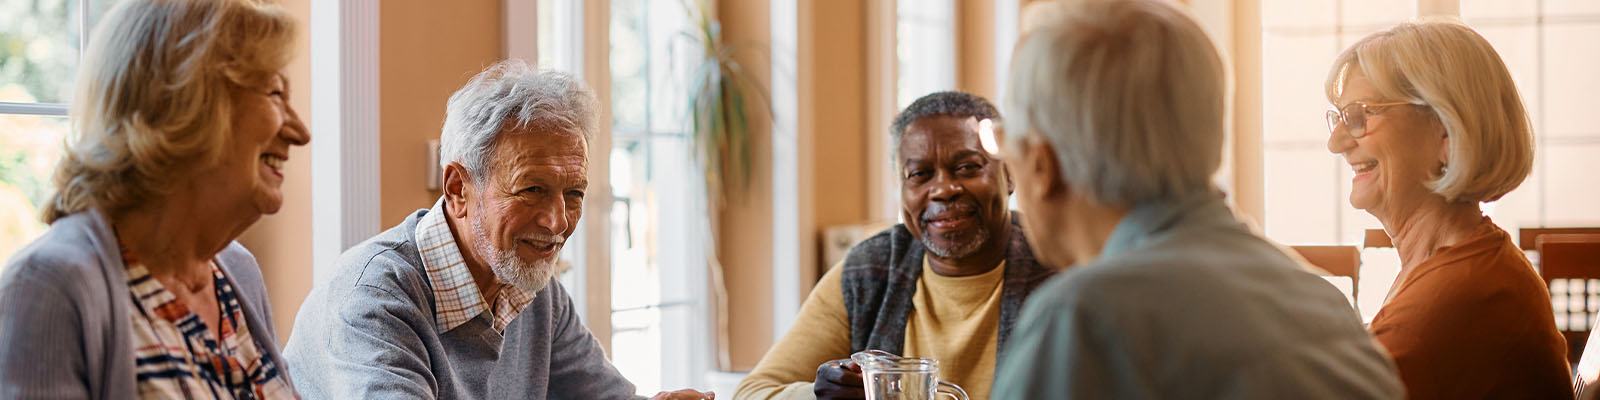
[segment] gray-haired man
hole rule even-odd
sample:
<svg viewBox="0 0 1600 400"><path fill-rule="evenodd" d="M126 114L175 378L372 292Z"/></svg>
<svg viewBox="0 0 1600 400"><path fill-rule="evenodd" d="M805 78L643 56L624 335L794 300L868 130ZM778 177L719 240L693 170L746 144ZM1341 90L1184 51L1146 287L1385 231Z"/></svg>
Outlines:
<svg viewBox="0 0 1600 400"><path fill-rule="evenodd" d="M559 72L535 71L520 61L503 61L479 74L450 98L442 138L443 195L431 209L416 211L401 224L343 253L334 279L314 289L302 307L284 353L301 394L310 399L405 398L633 398L635 389L608 361L590 332L581 324L567 292L553 279L559 252L581 218L586 182L588 140L595 124L593 95L577 80ZM711 395L688 390L657 395L666 398L707 398Z"/></svg>

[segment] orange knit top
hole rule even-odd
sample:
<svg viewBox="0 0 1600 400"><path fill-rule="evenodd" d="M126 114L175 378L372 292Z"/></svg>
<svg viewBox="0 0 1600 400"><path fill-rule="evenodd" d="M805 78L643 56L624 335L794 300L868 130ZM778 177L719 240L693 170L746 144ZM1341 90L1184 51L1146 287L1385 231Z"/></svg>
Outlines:
<svg viewBox="0 0 1600 400"><path fill-rule="evenodd" d="M1549 291L1520 249L1511 240L1509 235L1485 217L1466 241L1442 248L1411 270L1398 284L1398 289L1369 326L1374 336L1393 355L1411 399L1474 399L1489 398L1572 399L1566 342L1555 326Z"/></svg>

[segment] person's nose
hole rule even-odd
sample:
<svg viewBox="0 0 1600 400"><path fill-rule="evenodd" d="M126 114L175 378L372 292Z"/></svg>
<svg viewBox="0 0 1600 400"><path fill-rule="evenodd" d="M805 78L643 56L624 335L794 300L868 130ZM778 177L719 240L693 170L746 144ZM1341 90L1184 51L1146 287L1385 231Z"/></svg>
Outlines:
<svg viewBox="0 0 1600 400"><path fill-rule="evenodd" d="M1326 144L1327 150L1335 154L1342 154L1357 146L1355 138L1350 135L1342 123L1336 129L1332 129Z"/></svg>
<svg viewBox="0 0 1600 400"><path fill-rule="evenodd" d="M546 206L539 210L535 218L535 222L538 227L545 230L543 233L551 235L560 235L567 231L570 224L567 215L567 199L559 193L555 193L550 201L546 202Z"/></svg>
<svg viewBox="0 0 1600 400"><path fill-rule="evenodd" d="M285 113L285 122L280 134L286 141L293 145L307 145L311 139L309 131L304 123L293 108L287 105L284 107Z"/></svg>
<svg viewBox="0 0 1600 400"><path fill-rule="evenodd" d="M930 185L929 200L944 202L951 201L965 193L965 190L958 180L954 178L952 173L945 171L941 171L936 173Z"/></svg>

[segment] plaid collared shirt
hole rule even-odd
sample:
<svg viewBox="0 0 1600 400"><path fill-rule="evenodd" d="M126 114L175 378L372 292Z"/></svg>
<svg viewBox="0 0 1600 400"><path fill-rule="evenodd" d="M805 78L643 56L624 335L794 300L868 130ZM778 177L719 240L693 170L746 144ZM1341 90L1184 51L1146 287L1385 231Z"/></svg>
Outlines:
<svg viewBox="0 0 1600 400"><path fill-rule="evenodd" d="M494 331L503 333L506 326L532 302L535 294L511 285L503 284L492 307L489 306L478 290L447 222L442 197L416 225L415 236L426 271L431 282L436 304L435 323L440 332L448 331L485 312L489 312Z"/></svg>

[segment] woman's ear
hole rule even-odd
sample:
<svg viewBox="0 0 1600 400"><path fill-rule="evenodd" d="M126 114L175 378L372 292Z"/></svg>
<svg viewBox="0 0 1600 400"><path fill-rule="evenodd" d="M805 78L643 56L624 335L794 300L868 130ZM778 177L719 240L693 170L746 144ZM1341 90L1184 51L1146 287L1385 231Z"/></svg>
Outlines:
<svg viewBox="0 0 1600 400"><path fill-rule="evenodd" d="M1434 115L1431 119L1431 128L1435 130L1436 135L1440 138L1439 147L1436 152L1442 171L1444 166L1448 165L1450 161L1450 156L1451 138L1446 127L1440 118Z"/></svg>
<svg viewBox="0 0 1600 400"><path fill-rule="evenodd" d="M1439 142L1439 147L1436 152L1437 154L1438 160L1441 166L1441 176L1443 173L1444 168L1450 164L1451 158L1451 137L1447 134L1443 134L1442 138Z"/></svg>

